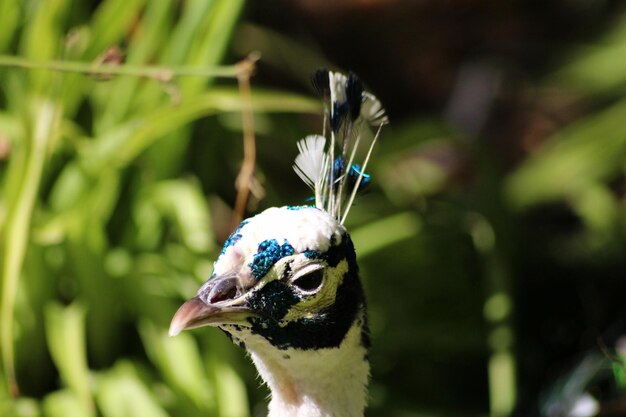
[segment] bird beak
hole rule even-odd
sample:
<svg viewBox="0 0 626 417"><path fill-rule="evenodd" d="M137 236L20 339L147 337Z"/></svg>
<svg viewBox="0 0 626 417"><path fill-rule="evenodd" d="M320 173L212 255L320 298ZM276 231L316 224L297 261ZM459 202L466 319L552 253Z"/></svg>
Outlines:
<svg viewBox="0 0 626 417"><path fill-rule="evenodd" d="M175 336L184 330L207 326L217 326L225 324L239 324L246 323L246 319L255 314L244 304L243 298L236 289L234 280L230 278L222 278L216 277L210 281L210 284L195 297L182 304L173 317L169 329L169 336Z"/></svg>

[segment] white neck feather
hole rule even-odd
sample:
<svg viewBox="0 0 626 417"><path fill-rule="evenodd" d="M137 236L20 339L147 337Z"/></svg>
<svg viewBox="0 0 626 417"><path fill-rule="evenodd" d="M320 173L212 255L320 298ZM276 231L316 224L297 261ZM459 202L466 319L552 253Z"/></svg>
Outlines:
<svg viewBox="0 0 626 417"><path fill-rule="evenodd" d="M361 327L355 324L349 331L339 347L310 351L293 349L279 350L263 341L253 338L247 341L246 346L260 375L270 388L272 396L269 406L268 417L362 417L366 403L369 364L366 357L367 351L361 344Z"/></svg>

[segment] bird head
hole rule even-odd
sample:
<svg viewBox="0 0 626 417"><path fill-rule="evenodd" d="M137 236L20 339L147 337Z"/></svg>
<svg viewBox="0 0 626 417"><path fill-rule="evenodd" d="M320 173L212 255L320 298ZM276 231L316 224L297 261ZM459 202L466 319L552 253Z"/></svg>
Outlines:
<svg viewBox="0 0 626 417"><path fill-rule="evenodd" d="M364 314L365 304L363 292L359 277L354 248L347 230L332 216L323 210L307 206L289 207L269 209L242 222L225 243L221 253L215 263L212 276L198 291L196 296L183 304L173 318L169 335L174 335L185 329L207 326L217 326L226 332L239 344L268 344L278 349L314 350L339 346L349 330L356 324L362 331L362 344L368 345Z"/></svg>
<svg viewBox="0 0 626 417"><path fill-rule="evenodd" d="M314 86L324 100L324 124L330 126L330 141L320 135L309 135L298 143L299 153L294 162L294 170L314 192L315 207L306 206L271 208L242 222L226 241L209 280L198 290L197 295L183 304L173 317L170 328L172 337L185 329L207 326L217 326L226 332L234 342L246 348L272 393L269 416L362 416L365 405L369 366L367 355L369 344L363 289L359 279L355 251L349 235L343 224L357 193L370 182L366 166L381 129L388 121L378 98L363 90L359 77L321 70L313 75ZM362 165L354 163L364 126L374 126L376 130Z"/></svg>

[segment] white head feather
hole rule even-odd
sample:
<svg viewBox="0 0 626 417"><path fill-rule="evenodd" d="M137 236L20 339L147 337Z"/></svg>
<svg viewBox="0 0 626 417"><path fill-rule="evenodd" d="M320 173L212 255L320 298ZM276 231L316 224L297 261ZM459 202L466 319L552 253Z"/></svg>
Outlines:
<svg viewBox="0 0 626 417"><path fill-rule="evenodd" d="M322 195L324 183L327 175L326 171L329 169L329 158L324 149L326 140L322 135L310 135L298 142L299 153L295 160L294 169L298 175L315 193L316 207L322 206Z"/></svg>

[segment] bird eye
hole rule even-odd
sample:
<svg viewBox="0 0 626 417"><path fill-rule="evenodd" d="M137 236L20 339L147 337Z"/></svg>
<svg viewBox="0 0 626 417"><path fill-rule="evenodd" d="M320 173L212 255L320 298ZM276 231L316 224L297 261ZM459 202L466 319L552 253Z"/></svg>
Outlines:
<svg viewBox="0 0 626 417"><path fill-rule="evenodd" d="M319 288L322 282L323 278L323 269L317 269L313 271L299 277L294 280L292 284L298 288L303 291L311 291L315 290Z"/></svg>

